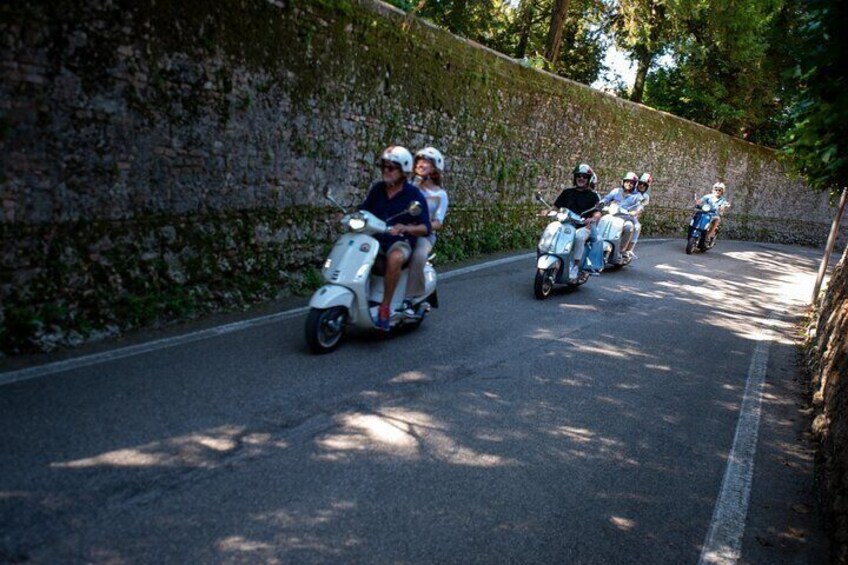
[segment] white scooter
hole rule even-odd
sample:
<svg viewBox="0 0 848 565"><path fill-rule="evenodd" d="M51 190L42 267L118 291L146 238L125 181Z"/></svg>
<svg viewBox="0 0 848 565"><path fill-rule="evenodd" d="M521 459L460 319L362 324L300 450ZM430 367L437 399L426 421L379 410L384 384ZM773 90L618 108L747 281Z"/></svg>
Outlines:
<svg viewBox="0 0 848 565"><path fill-rule="evenodd" d="M618 202L612 202L602 210L605 214L598 222L598 236L603 242L603 256L605 268L617 268L629 265L632 260L632 255L623 253L621 242L625 223L631 218L625 211L621 210Z"/></svg>
<svg viewBox="0 0 848 565"><path fill-rule="evenodd" d="M377 308L383 299L384 281L382 269L383 259L378 257L380 243L372 236L388 232L387 222L402 215L418 216L421 212L421 205L414 201L407 210L384 221L366 211L349 212L328 194L324 195L346 214L340 222L348 229L336 242L323 266L322 275L327 283L316 291L310 299L310 309L305 328L305 338L310 351L316 354L327 353L339 346L348 323L364 329L376 329ZM436 288L436 273L429 260L424 269L425 289L423 295L412 300L404 299L408 276L407 268L403 269L392 298L390 327L410 326L418 327L433 307L438 307Z"/></svg>
<svg viewBox="0 0 848 565"><path fill-rule="evenodd" d="M565 208L556 210L542 198L541 193L536 192L536 200L551 209L546 216L553 220L545 229L537 245L537 264L534 285L534 294L536 298L541 300L547 298L556 287L565 287L576 288L588 281L589 273L581 270L576 279L569 279L569 268L574 260L573 248L576 230L584 226L581 216Z"/></svg>

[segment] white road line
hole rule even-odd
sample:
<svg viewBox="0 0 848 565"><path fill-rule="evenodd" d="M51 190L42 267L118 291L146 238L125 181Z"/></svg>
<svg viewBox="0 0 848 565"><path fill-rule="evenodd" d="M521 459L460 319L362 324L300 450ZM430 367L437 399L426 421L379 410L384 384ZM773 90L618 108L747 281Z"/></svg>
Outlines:
<svg viewBox="0 0 848 565"><path fill-rule="evenodd" d="M199 341L300 316L308 312L309 307L301 307L286 311L196 331L181 335L116 349L104 352L17 370L0 373L0 386L32 379L138 355ZM527 253L486 262L453 270L439 275L439 280L449 280L454 277L501 265L535 257L535 253Z"/></svg>
<svg viewBox="0 0 848 565"><path fill-rule="evenodd" d="M299 316L308 312L309 307L301 307L286 311L176 336L80 357L12 371L0 372L0 386L58 373L173 347L276 322ZM459 276L485 269L535 257L535 252L498 259L453 270L439 275L438 279L444 281ZM643 243L668 241L668 239L645 239Z"/></svg>
<svg viewBox="0 0 848 565"><path fill-rule="evenodd" d="M761 411L762 393L766 375L772 334L769 325L779 316L773 312L757 336L757 342L751 361L745 390L733 444L712 518L710 529L706 537L698 565L717 564L735 564L741 557L741 548L750 496Z"/></svg>

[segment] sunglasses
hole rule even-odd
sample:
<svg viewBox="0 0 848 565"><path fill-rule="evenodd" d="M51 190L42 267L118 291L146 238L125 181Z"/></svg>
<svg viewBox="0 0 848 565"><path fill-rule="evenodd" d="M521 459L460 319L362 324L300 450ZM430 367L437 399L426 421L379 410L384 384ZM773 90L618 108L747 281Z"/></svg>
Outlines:
<svg viewBox="0 0 848 565"><path fill-rule="evenodd" d="M381 170L390 172L400 170L399 166L393 163L383 162L380 166Z"/></svg>
<svg viewBox="0 0 848 565"><path fill-rule="evenodd" d="M576 178L581 179L581 178L586 180L590 179L590 175L582 174L578 174L577 173Z"/></svg>

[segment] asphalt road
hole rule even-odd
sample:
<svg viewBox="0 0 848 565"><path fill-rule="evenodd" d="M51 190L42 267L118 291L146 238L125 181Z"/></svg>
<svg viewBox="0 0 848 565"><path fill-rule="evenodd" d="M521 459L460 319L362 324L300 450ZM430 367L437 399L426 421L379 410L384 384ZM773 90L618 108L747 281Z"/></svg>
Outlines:
<svg viewBox="0 0 848 565"><path fill-rule="evenodd" d="M532 258L446 280L438 289L442 305L419 330L387 339L356 333L333 355L310 357L302 339L304 316L132 357L0 386L0 560L52 563L441 562L488 563L698 563L712 525L757 348L768 351L749 503L742 525L741 560L752 563L822 563L828 554L812 495L811 450L803 434L808 424L796 368L795 330L815 279L816 252L797 247L721 241L709 254L685 256L682 241L643 241L632 267L593 278L577 292L559 292L546 301L534 300Z"/></svg>

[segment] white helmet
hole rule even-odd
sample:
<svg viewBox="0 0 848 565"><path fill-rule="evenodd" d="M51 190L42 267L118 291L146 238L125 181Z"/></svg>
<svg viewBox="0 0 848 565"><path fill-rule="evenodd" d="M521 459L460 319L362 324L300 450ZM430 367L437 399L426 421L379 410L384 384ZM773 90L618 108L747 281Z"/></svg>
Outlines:
<svg viewBox="0 0 848 565"><path fill-rule="evenodd" d="M715 191L719 189L723 192L727 189L724 183L720 182L717 182L713 185L712 190Z"/></svg>
<svg viewBox="0 0 848 565"><path fill-rule="evenodd" d="M411 153L405 148L401 146L388 146L383 152L380 158L380 161L387 161L397 164L405 174L410 174L412 170L413 159Z"/></svg>
<svg viewBox="0 0 848 565"><path fill-rule="evenodd" d="M444 159L442 153L433 147L427 147L418 151L415 155L416 160L420 157L430 160L439 172L444 172Z"/></svg>

